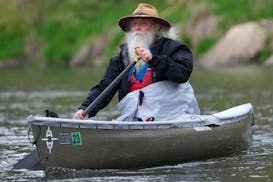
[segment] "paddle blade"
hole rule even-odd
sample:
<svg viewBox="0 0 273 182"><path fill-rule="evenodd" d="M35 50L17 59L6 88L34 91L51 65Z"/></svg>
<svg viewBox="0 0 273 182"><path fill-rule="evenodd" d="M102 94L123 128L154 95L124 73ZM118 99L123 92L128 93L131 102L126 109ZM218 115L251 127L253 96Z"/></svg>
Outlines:
<svg viewBox="0 0 273 182"><path fill-rule="evenodd" d="M32 151L31 153L27 155L22 159L17 162L13 167L15 169L20 169L37 170L42 170L42 168L38 155L36 151Z"/></svg>

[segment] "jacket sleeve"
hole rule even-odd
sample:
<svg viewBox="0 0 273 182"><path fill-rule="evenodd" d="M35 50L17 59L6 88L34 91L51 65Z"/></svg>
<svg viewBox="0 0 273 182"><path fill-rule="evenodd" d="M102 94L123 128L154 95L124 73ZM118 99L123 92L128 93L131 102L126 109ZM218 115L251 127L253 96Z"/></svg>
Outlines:
<svg viewBox="0 0 273 182"><path fill-rule="evenodd" d="M84 100L79 108L80 109L85 109L96 99L111 82L118 76L121 71L118 62L119 64L119 56L114 56L110 61L107 68L103 78L101 81L91 88L85 100ZM114 96L118 89L118 85L115 87L114 87L106 97L102 99L102 101L98 103L94 110L93 110L89 113L88 113L90 117L92 117L96 115L98 111L102 109L107 106Z"/></svg>
<svg viewBox="0 0 273 182"><path fill-rule="evenodd" d="M153 58L149 61L149 65L151 66L155 73L158 80L171 80L178 83L182 83L187 82L191 74L193 67L193 58L192 53L189 48L185 45L177 41L171 40L166 40L158 49L153 56Z"/></svg>

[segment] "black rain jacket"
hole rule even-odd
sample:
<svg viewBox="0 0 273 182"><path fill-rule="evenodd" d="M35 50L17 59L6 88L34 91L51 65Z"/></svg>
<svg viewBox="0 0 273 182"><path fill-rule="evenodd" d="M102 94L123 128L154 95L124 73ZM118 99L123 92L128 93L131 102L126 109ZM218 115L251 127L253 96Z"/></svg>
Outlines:
<svg viewBox="0 0 273 182"><path fill-rule="evenodd" d="M149 66L152 70L153 83L154 82L166 80L170 80L179 83L183 83L189 80L192 71L193 65L193 58L191 50L184 44L174 40L165 38L162 38L153 43L151 47L153 54L153 58L148 62ZM129 63L127 47L125 43L120 46L121 51L116 56L112 57L109 63L104 76L102 80L93 87L90 90L87 97L83 102L79 108L80 109L86 109L115 78L120 74ZM120 82L97 106L92 112L87 114L91 117L95 116L99 110L103 109L111 100L118 90L119 101L120 100L127 95L126 94L130 92L129 87L128 80L128 76L124 76Z"/></svg>

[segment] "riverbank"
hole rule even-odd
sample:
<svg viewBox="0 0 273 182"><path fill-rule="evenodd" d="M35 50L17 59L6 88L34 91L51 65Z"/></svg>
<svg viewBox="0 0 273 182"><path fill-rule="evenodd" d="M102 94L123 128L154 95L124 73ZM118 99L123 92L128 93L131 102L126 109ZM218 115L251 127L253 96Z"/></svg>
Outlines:
<svg viewBox="0 0 273 182"><path fill-rule="evenodd" d="M0 26L4 28L0 28L0 68L4 69L12 67L30 67L34 65L42 68L59 67L63 68L68 67L74 67L90 65L94 67L100 66L106 64L111 56L116 53L118 46L123 40L124 33L116 26L119 18L128 14L134 9L140 1L130 2L122 0L117 3L114 1L97 2L99 1L86 1L82 0L76 1L38 1L28 0L23 2L19 0L12 1L0 1ZM144 2L154 4L158 9L161 16L169 20L178 29L178 39L184 42L191 47L197 60L213 48L225 35L231 27L251 22L272 21L273 13L273 2L270 0L265 0L261 4L259 0L245 0L241 1L233 0L225 1L203 0L199 1L183 0L167 0L163 1L151 0ZM258 64L262 64L272 53L272 37L268 36L261 43L263 48L247 60L254 60ZM242 51L240 56L244 58L246 52ZM252 47L256 42L251 42ZM237 45L231 44L232 47ZM222 53L226 53L225 49Z"/></svg>

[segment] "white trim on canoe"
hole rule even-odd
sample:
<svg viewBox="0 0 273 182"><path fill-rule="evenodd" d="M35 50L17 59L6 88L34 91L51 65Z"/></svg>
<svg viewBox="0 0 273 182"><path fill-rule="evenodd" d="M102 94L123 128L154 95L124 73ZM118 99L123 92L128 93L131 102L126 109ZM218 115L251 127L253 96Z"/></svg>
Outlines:
<svg viewBox="0 0 273 182"><path fill-rule="evenodd" d="M83 128L106 129L153 129L176 128L191 128L195 127L215 125L217 126L234 122L237 122L253 115L253 108L251 104L247 103L227 109L221 112L210 115L185 115L183 119L168 121L155 121L149 122L115 121L116 120L110 121L98 121L89 119L87 120L79 120L59 118L55 118L34 116L30 115L27 119L28 123L32 125L45 126L69 127L74 128Z"/></svg>

